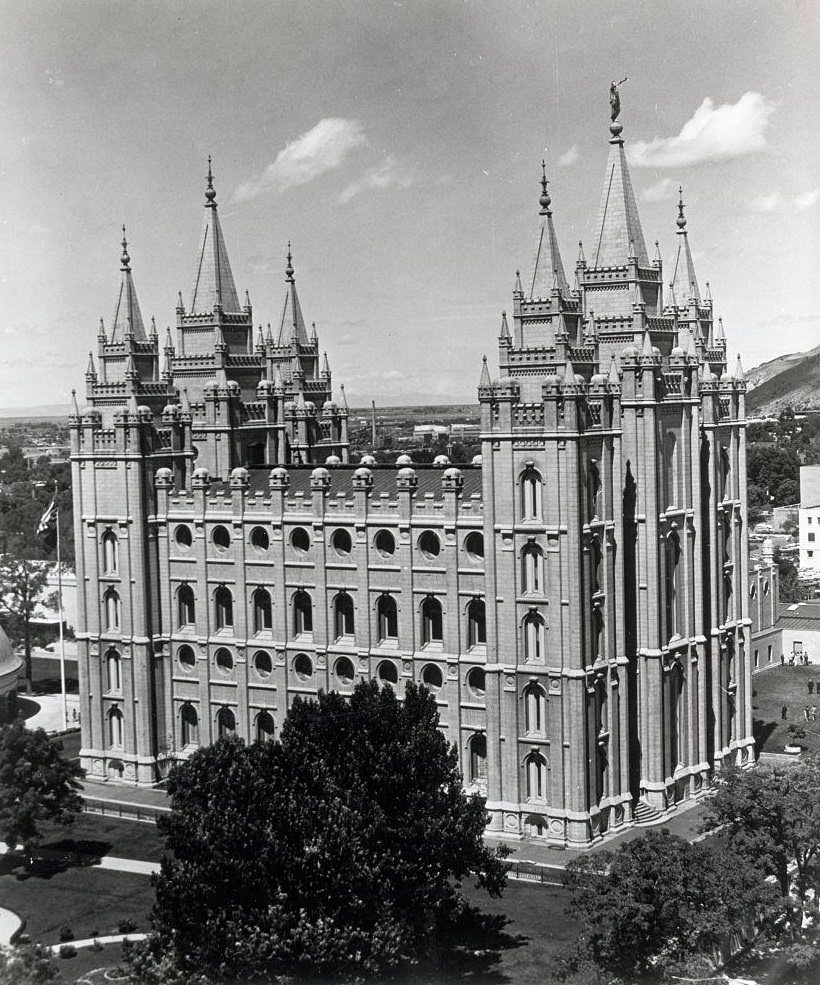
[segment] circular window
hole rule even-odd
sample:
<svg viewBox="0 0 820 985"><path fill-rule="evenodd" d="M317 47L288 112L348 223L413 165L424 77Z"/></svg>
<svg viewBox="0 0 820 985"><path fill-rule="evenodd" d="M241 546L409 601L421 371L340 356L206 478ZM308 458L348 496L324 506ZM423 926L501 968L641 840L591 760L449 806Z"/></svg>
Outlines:
<svg viewBox="0 0 820 985"><path fill-rule="evenodd" d="M334 671L337 679L344 684L349 685L353 682L355 674L353 663L348 657L341 657L335 662Z"/></svg>
<svg viewBox="0 0 820 985"><path fill-rule="evenodd" d="M341 556L349 556L352 550L352 540L349 532L345 529L337 529L332 536L332 545L337 554Z"/></svg>
<svg viewBox="0 0 820 985"><path fill-rule="evenodd" d="M212 541L217 550L223 552L229 549L231 542L231 536L228 530L225 526L220 525L213 528L212 535Z"/></svg>
<svg viewBox="0 0 820 985"><path fill-rule="evenodd" d="M258 651L254 657L254 668L257 674L263 678L267 678L271 676L272 670L272 661L269 653L265 651Z"/></svg>
<svg viewBox="0 0 820 985"><path fill-rule="evenodd" d="M769 593L769 581L765 580L763 584L763 589L764 595L768 595Z"/></svg>
<svg viewBox="0 0 820 985"><path fill-rule="evenodd" d="M191 548L193 539L191 529L186 525L178 525L175 529L174 536L177 546L183 551L187 551Z"/></svg>
<svg viewBox="0 0 820 985"><path fill-rule="evenodd" d="M303 528L296 528L292 531L290 539L291 543L294 550L301 554L307 553L310 548L310 537L307 531Z"/></svg>
<svg viewBox="0 0 820 985"><path fill-rule="evenodd" d="M187 670L191 670L195 667L196 661L196 656L192 648L187 645L182 645L177 652L177 658L181 666Z"/></svg>
<svg viewBox="0 0 820 985"><path fill-rule="evenodd" d="M418 542L418 546L423 555L429 559L438 557L441 551L441 545L438 536L432 531L428 530L423 532L419 538Z"/></svg>
<svg viewBox="0 0 820 985"><path fill-rule="evenodd" d="M486 689L486 680L485 669L476 667L470 670L467 676L467 686L474 696L479 697L484 697Z"/></svg>
<svg viewBox="0 0 820 985"><path fill-rule="evenodd" d="M483 560L485 555L484 548L484 538L482 533L478 532L471 532L465 539L464 545L467 552L472 559L478 561Z"/></svg>
<svg viewBox="0 0 820 985"><path fill-rule="evenodd" d="M382 530L377 533L375 540L375 546L378 553L385 557L390 557L394 555L396 550L396 542L392 533L387 530Z"/></svg>
<svg viewBox="0 0 820 985"><path fill-rule="evenodd" d="M757 592L757 588L756 583L752 583L749 590L749 594L751 599L755 599Z"/></svg>
<svg viewBox="0 0 820 985"><path fill-rule="evenodd" d="M251 545L255 551L260 554L267 552L270 545L270 539L267 531L264 527L258 526L252 529L250 536L250 541Z"/></svg>
<svg viewBox="0 0 820 985"><path fill-rule="evenodd" d="M443 686L443 676L440 668L432 664L428 664L423 668L421 677L422 683L432 690L437 691Z"/></svg>
<svg viewBox="0 0 820 985"><path fill-rule="evenodd" d="M293 661L293 668L297 677L302 680L307 680L311 678L313 674L313 665L310 657L306 654L298 654Z"/></svg>
<svg viewBox="0 0 820 985"><path fill-rule="evenodd" d="M384 683L396 684L398 681L398 671L395 664L391 661L383 661L378 665L377 672L378 679Z"/></svg>
<svg viewBox="0 0 820 985"><path fill-rule="evenodd" d="M223 673L228 673L233 669L234 663L233 656L230 651L224 648L221 648L216 651L215 660L217 666Z"/></svg>

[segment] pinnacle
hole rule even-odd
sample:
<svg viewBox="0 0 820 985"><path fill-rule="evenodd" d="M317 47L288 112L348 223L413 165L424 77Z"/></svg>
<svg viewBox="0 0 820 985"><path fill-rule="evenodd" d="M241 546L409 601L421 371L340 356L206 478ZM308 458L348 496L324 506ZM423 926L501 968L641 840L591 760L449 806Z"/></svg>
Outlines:
<svg viewBox="0 0 820 985"><path fill-rule="evenodd" d="M486 354L484 355L482 361L482 367L479 384L480 387L489 387L491 384L490 374L489 373Z"/></svg>

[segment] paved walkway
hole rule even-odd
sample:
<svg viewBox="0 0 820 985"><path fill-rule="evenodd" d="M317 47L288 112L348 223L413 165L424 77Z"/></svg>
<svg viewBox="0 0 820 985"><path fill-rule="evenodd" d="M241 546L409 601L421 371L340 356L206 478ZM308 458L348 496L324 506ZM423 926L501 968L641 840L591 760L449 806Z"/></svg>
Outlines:
<svg viewBox="0 0 820 985"><path fill-rule="evenodd" d="M147 875L149 876L159 871L159 863L155 862L136 860L111 856L104 856L99 860L93 863L90 867L96 867L108 870ZM6 843L0 841L0 855L8 854L9 849Z"/></svg>
<svg viewBox="0 0 820 985"><path fill-rule="evenodd" d="M19 931L23 924L22 919L14 911L0 907L0 946L10 946L13 935Z"/></svg>
<svg viewBox="0 0 820 985"><path fill-rule="evenodd" d="M18 698L18 702L25 716L25 724L27 728L32 730L41 728L50 733L54 732L63 731L62 714L62 696L58 694L29 695L21 693ZM66 695L68 728L79 727L79 723L73 718L73 711L79 712L79 695L70 693Z"/></svg>
<svg viewBox="0 0 820 985"><path fill-rule="evenodd" d="M75 940L48 946L48 949L54 954L59 956L60 948L67 944L72 946L77 949L93 947L96 943L103 945L121 943L126 940L131 941L138 941L145 940L148 935L144 933L133 933L121 935L112 935L89 939Z"/></svg>

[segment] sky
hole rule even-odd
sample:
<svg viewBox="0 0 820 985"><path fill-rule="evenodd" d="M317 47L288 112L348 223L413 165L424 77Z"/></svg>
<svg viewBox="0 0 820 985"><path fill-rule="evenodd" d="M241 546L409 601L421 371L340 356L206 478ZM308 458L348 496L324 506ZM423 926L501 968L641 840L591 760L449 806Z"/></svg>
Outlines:
<svg viewBox="0 0 820 985"><path fill-rule="evenodd" d="M278 2L0 0L0 408L66 403L74 386L82 399L88 350L95 348L100 316L110 325L118 290L121 225L126 225L134 279L144 319L172 325L178 290L190 297L208 156L212 155L220 214L238 291L249 290L256 323L278 322L283 301L285 256L290 239L302 307L329 356L335 387L344 382L350 406L474 401L484 352L495 370L501 310L509 307L516 268L530 270L535 243L541 158L546 159L555 224L566 269L573 270L579 238L591 243L608 150L609 84L624 77L621 120L647 244L657 240L669 267L674 254L677 186L683 184L689 235L699 282L708 280L733 353L740 351L746 369L783 352L810 348L820 342L820 5L813 0L687 0L584 0L467 0Z"/></svg>

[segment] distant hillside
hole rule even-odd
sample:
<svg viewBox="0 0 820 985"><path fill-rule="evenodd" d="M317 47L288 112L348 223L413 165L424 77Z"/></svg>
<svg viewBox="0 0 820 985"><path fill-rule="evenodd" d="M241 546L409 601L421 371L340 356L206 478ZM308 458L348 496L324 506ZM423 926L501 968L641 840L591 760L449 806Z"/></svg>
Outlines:
<svg viewBox="0 0 820 985"><path fill-rule="evenodd" d="M820 345L806 352L786 354L754 368L746 374L749 387L746 404L748 413L763 416L776 415L788 405L796 408L820 407Z"/></svg>

